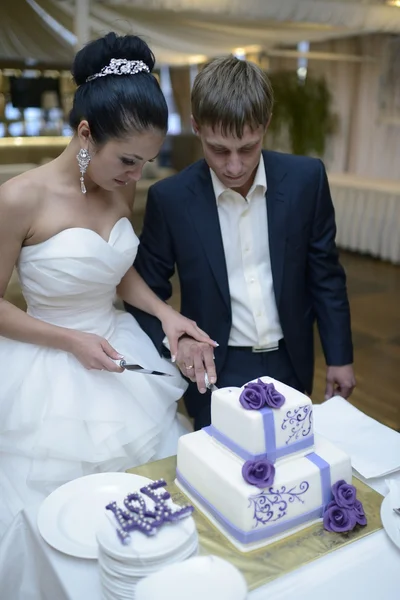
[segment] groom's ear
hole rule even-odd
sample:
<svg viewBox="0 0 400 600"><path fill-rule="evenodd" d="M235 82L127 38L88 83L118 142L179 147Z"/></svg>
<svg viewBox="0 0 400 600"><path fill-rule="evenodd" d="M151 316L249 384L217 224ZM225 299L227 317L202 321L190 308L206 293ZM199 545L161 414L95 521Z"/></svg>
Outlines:
<svg viewBox="0 0 400 600"><path fill-rule="evenodd" d="M200 128L194 118L192 114L191 116L191 122L192 128L196 136L197 134L198 136L200 129Z"/></svg>

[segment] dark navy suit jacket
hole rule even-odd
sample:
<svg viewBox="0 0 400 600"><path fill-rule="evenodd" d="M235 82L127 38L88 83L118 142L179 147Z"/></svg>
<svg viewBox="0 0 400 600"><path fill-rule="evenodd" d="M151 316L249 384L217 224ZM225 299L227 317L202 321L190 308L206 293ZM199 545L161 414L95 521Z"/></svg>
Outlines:
<svg viewBox="0 0 400 600"><path fill-rule="evenodd" d="M271 266L276 303L287 349L298 380L309 394L312 389L314 361L313 325L316 318L327 365L345 365L353 362L349 307L344 270L339 263L335 240L336 230L333 207L324 165L319 159L263 151L267 182L266 198ZM227 272L216 201L208 166L203 159L177 174L153 185L149 191L143 230L135 266L144 279L160 298L167 300L171 295L171 277L177 268L181 290L181 313L193 320L221 345L215 352L217 374L223 368L231 326L231 308ZM158 320L136 309L127 306L162 354L164 334ZM196 387L191 384L186 396L197 395Z"/></svg>

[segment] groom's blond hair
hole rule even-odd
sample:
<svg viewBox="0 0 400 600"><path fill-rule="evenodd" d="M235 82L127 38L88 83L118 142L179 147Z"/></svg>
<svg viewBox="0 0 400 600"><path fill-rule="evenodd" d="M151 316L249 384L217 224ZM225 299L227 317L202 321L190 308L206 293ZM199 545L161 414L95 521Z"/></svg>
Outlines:
<svg viewBox="0 0 400 600"><path fill-rule="evenodd" d="M197 126L208 125L214 129L220 126L224 135L232 134L239 138L243 137L243 129L248 125L253 131L260 126L267 126L272 113L273 103L273 90L267 74L258 66L254 63L231 56L222 58L218 58L205 65L195 78L191 94L192 114Z"/></svg>

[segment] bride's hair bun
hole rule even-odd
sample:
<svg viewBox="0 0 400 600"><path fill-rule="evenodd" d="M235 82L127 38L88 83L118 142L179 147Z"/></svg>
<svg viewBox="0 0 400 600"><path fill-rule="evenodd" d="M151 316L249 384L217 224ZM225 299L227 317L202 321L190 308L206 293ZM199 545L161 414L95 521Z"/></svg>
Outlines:
<svg viewBox="0 0 400 600"><path fill-rule="evenodd" d="M71 127L76 130L81 120L86 119L89 124L94 143L101 144L112 138L122 138L133 131L140 132L153 128L166 132L168 123L168 111L166 102L157 80L151 73L155 64L155 57L147 44L140 37L132 35L119 36L112 31L103 37L89 43L78 52L74 60L71 71L77 87L69 120ZM147 66L150 72L144 70L134 74L112 75L95 78L88 82L88 78L100 72L104 67L108 66L112 58L141 61Z"/></svg>
<svg viewBox="0 0 400 600"><path fill-rule="evenodd" d="M90 42L79 51L74 60L72 68L72 74L75 82L78 86L84 84L89 77L101 71L101 69L109 64L112 58L123 58L129 60L136 60L141 61L146 64L151 72L154 68L155 58L149 47L140 37L132 35L118 36L113 31L103 37Z"/></svg>

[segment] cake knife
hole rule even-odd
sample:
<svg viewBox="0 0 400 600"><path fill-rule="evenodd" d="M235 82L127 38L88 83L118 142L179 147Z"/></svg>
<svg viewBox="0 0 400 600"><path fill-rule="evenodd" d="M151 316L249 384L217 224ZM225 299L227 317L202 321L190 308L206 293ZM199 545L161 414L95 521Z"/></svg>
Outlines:
<svg viewBox="0 0 400 600"><path fill-rule="evenodd" d="M145 374L161 376L172 376L172 374L167 373L159 371L147 369L143 368L141 365L135 364L131 364L127 363L124 359L120 360L113 360L117 365L123 369L134 372Z"/></svg>

